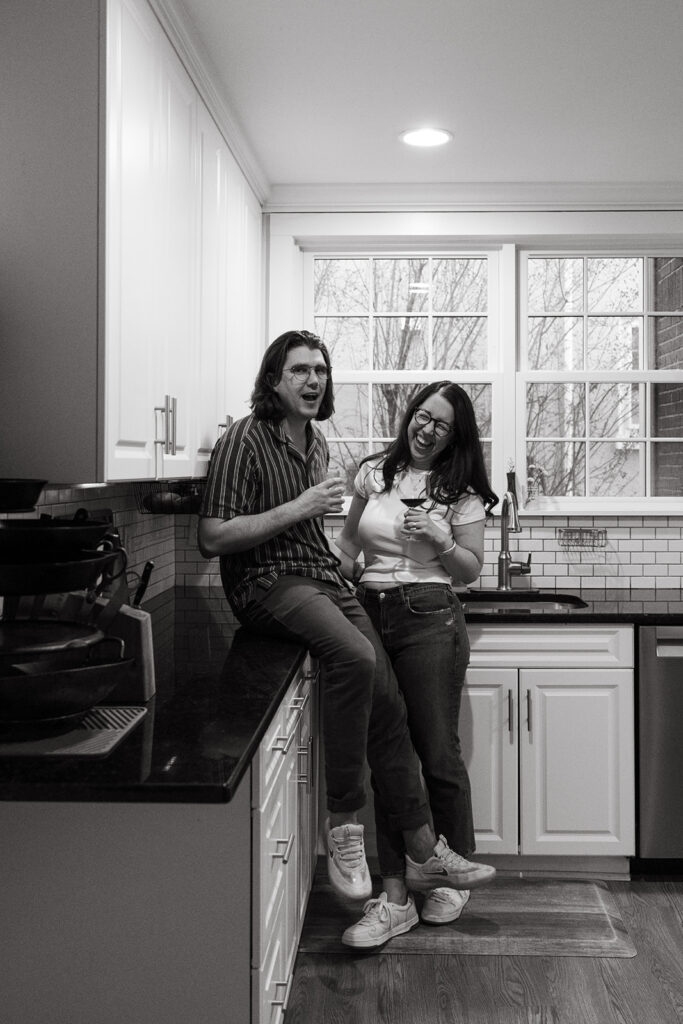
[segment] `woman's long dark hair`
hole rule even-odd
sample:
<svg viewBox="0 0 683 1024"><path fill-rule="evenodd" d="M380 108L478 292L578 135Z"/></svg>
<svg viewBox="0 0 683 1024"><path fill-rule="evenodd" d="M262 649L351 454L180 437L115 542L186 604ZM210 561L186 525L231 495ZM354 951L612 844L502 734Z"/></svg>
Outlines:
<svg viewBox="0 0 683 1024"><path fill-rule="evenodd" d="M385 491L391 490L396 474L409 468L411 461L408 431L414 412L432 395L437 393L448 401L455 413L450 442L438 456L428 473L427 496L433 501L444 504L452 504L472 490L482 498L487 514L498 501L498 496L492 491L488 478L472 402L464 389L454 382L441 380L428 385L417 393L410 402L402 419L397 437L380 456ZM362 462L377 459L377 453L365 458Z"/></svg>
<svg viewBox="0 0 683 1024"><path fill-rule="evenodd" d="M250 404L256 418L280 421L285 417L285 411L278 394L274 389L281 379L288 352L295 347L304 346L322 353L328 372L327 384L316 419L320 421L328 419L334 413L334 392L329 354L327 348L318 336L308 331L300 330L285 332L273 341L265 352L255 381Z"/></svg>

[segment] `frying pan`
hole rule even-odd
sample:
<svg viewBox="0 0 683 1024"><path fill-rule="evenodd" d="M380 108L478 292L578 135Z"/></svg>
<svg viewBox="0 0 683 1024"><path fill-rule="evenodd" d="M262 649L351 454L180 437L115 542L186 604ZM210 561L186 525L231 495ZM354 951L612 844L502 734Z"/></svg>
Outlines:
<svg viewBox="0 0 683 1024"><path fill-rule="evenodd" d="M85 551L69 560L52 562L31 561L7 564L0 562L0 595L9 596L62 593L90 588L121 554L122 549L106 552Z"/></svg>
<svg viewBox="0 0 683 1024"><path fill-rule="evenodd" d="M38 519L13 519L0 520L0 563L41 562L57 561L66 563L86 549L95 550L104 539L114 538L113 529L110 523L92 520L56 520L45 517Z"/></svg>

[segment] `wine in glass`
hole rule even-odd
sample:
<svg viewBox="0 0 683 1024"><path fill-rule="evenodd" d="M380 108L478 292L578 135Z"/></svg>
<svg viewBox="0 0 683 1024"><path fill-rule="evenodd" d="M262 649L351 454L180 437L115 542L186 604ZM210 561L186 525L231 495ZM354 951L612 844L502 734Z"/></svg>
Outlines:
<svg viewBox="0 0 683 1024"><path fill-rule="evenodd" d="M400 499L403 504L409 508L416 508L423 504L424 498L422 497L411 497L407 498L401 497ZM416 539L412 537L407 538L410 542Z"/></svg>

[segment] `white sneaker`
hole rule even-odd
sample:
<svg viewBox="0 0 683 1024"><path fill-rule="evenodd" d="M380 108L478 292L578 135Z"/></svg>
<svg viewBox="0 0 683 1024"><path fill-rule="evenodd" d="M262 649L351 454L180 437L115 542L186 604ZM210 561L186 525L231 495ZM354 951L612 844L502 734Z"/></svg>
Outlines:
<svg viewBox="0 0 683 1024"><path fill-rule="evenodd" d="M356 923L345 930L342 936L342 941L345 945L357 948L370 948L382 945L393 937L407 932L420 923L413 899L409 894L406 905L399 905L388 901L386 892L382 892L378 898L369 900L365 903L363 917Z"/></svg>
<svg viewBox="0 0 683 1024"><path fill-rule="evenodd" d="M492 881L496 873L495 867L469 861L451 850L444 837L440 836L434 850L434 855L424 864L417 863L406 854L406 883L408 888L417 891L430 891L437 888L446 887L458 890L467 890L478 887Z"/></svg>
<svg viewBox="0 0 683 1024"><path fill-rule="evenodd" d="M425 898L420 916L423 921L436 924L447 923L457 920L461 914L464 907L470 898L469 890L456 890L445 888L439 888L431 891Z"/></svg>
<svg viewBox="0 0 683 1024"><path fill-rule="evenodd" d="M342 896L354 899L368 899L372 894L372 882L365 856L364 845L364 826L359 824L347 824L330 829L328 820L326 827L328 856L327 860L329 881L334 889Z"/></svg>

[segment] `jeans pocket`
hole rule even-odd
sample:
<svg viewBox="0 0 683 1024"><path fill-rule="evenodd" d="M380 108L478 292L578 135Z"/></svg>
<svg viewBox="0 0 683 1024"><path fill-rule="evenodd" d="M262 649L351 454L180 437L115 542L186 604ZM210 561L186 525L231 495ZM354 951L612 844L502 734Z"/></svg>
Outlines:
<svg viewBox="0 0 683 1024"><path fill-rule="evenodd" d="M443 625L452 625L454 621L453 608L448 591L443 588L428 589L422 586L413 590L409 588L406 593L406 605L411 614L418 616L431 618Z"/></svg>

